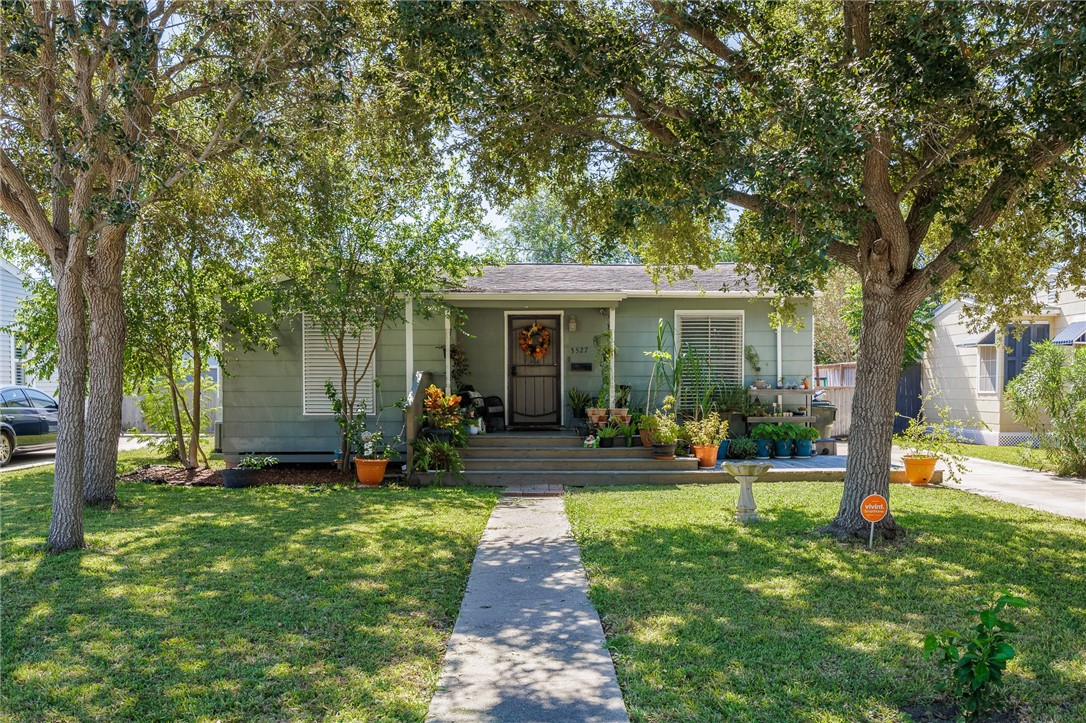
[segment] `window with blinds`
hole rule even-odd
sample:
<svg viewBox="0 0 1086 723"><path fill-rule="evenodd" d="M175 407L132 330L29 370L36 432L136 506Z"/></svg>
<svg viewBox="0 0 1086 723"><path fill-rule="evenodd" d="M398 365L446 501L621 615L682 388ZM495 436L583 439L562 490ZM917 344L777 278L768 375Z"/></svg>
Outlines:
<svg viewBox="0 0 1086 723"><path fill-rule="evenodd" d="M976 346L978 358L978 393L993 393L997 391L996 387L998 378L997 374L998 352L996 345L980 345Z"/></svg>
<svg viewBox="0 0 1086 723"><path fill-rule="evenodd" d="M325 383L331 381L338 391L340 386L340 367L335 355L327 345L320 331L303 314L303 415L332 415L331 402L325 394ZM374 334L372 330L368 330L359 338L345 340L345 352L349 371L354 367L356 359L359 373L364 369L374 344ZM358 387L358 401L365 403L367 411L372 413L375 408L375 389L374 380L376 365L376 356L369 371Z"/></svg>
<svg viewBox="0 0 1086 723"><path fill-rule="evenodd" d="M682 409L691 409L711 386L719 384L743 385L744 320L742 312L681 313L677 313L677 349L688 356L679 403Z"/></svg>

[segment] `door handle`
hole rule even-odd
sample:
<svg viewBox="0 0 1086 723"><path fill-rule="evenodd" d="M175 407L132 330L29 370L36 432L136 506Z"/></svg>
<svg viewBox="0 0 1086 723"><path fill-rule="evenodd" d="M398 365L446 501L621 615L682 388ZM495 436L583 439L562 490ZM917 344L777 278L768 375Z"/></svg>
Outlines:
<svg viewBox="0 0 1086 723"><path fill-rule="evenodd" d="M510 369L510 376L515 377L517 376L517 367L515 366L511 366Z"/></svg>

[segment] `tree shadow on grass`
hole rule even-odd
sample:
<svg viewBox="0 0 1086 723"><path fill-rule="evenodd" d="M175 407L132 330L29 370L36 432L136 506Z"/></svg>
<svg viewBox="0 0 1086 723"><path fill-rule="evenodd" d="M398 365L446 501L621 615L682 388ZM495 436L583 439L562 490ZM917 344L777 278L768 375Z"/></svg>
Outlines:
<svg viewBox="0 0 1086 723"><path fill-rule="evenodd" d="M1007 507L967 504L958 499L897 493L896 517L912 532L906 545L869 550L811 534L835 511L840 487L793 502L786 488L758 490L764 522L744 527L729 520L735 493L673 490L656 495L603 492L571 497L571 514L592 583L592 598L603 617L629 708L635 720L798 720L802 719L903 720L902 706L936 700L943 672L922 657L920 644L925 634L950 627L964 630L971 623L964 614L974 597L1008 585L1031 601L1031 608L1016 615L1023 628L1017 639L1020 655L1007 682L1010 698L1025 701L1037 716L1070 721L1086 712L1086 695L1081 678L1086 620L1081 601L1086 599L1086 525ZM714 510L705 500L724 501Z"/></svg>
<svg viewBox="0 0 1086 723"><path fill-rule="evenodd" d="M5 501L25 497L5 524L4 695L12 715L26 720L67 717L144 718L318 718L336 714L350 718L422 719L439 669L444 643L454 623L476 543L495 499L492 493L453 490L356 492L336 489L311 494L299 488L199 489L123 486L131 506L113 511L87 511L88 551L52 557L33 552L30 543L48 523L48 495L13 483L5 491Z"/></svg>

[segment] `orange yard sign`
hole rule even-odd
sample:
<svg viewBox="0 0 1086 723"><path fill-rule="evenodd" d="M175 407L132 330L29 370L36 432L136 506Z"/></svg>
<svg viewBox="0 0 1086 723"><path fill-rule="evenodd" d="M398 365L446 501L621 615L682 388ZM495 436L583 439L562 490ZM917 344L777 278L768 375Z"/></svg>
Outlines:
<svg viewBox="0 0 1086 723"><path fill-rule="evenodd" d="M888 509L888 503L886 499L880 495L874 494L865 497L861 504L860 509L862 517L866 520L873 523L880 521L886 516Z"/></svg>

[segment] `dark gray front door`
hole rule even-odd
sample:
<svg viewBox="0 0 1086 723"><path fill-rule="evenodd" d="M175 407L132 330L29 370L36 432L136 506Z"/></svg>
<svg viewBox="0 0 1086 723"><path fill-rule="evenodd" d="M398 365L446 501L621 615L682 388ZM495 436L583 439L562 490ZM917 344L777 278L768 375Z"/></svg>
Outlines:
<svg viewBox="0 0 1086 723"><path fill-rule="evenodd" d="M509 388L510 392L509 413L510 426L522 427L555 427L561 424L560 360L561 356L560 317L552 315L534 316L509 316L510 369Z"/></svg>

